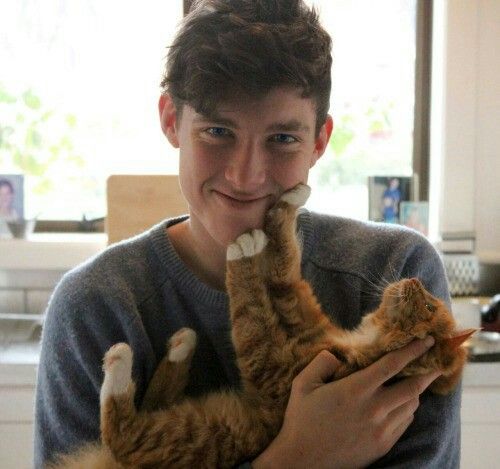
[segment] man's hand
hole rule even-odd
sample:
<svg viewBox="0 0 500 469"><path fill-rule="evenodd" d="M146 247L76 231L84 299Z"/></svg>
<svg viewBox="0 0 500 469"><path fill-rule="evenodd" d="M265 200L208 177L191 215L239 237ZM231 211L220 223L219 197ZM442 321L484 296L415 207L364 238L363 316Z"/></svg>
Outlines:
<svg viewBox="0 0 500 469"><path fill-rule="evenodd" d="M419 396L440 374L435 372L427 375L410 377L390 386L382 385L393 377L409 363L429 349L434 342L429 337L427 342L418 339L398 350L389 353L368 367L340 380L328 382L338 365L338 360L327 351L321 352L294 380L282 428L274 441L252 464L254 469L270 467L275 468L307 468L364 467L386 454L398 440L413 420L414 413L419 405Z"/></svg>

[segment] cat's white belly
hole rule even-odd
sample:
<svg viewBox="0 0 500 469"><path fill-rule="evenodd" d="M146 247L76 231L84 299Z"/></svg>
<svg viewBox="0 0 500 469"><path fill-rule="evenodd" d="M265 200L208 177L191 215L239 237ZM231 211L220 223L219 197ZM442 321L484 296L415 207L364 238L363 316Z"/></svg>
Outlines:
<svg viewBox="0 0 500 469"><path fill-rule="evenodd" d="M381 335L379 328L370 316L366 316L359 327L352 331L347 331L341 336L336 338L336 341L339 345L347 347L348 349L359 350L360 348L364 348L374 344L378 341Z"/></svg>

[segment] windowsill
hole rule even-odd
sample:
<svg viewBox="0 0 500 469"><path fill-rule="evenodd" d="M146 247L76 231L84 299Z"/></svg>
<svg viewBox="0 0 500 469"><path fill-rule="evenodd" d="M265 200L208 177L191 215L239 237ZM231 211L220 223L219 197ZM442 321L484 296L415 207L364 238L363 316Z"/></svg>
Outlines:
<svg viewBox="0 0 500 469"><path fill-rule="evenodd" d="M16 239L12 238L0 239L0 270L15 270L19 269L32 270L68 270L90 258L105 248L107 244L107 235L103 233L34 233L26 239Z"/></svg>

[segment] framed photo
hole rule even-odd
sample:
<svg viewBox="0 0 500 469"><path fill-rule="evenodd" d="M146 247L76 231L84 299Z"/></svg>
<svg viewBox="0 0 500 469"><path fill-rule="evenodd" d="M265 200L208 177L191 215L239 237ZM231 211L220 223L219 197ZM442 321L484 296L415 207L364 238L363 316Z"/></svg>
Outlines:
<svg viewBox="0 0 500 469"><path fill-rule="evenodd" d="M428 235L429 215L429 206L428 202L401 202L400 207L400 224L414 229L426 236Z"/></svg>
<svg viewBox="0 0 500 469"><path fill-rule="evenodd" d="M6 223L8 221L20 219L24 218L24 176L17 174L0 174L0 236L10 236L10 231Z"/></svg>
<svg viewBox="0 0 500 469"><path fill-rule="evenodd" d="M415 200L415 190L417 186L415 177L399 176L372 176L368 178L369 200L369 219L373 221L391 223L399 223L400 219L400 202L411 201Z"/></svg>

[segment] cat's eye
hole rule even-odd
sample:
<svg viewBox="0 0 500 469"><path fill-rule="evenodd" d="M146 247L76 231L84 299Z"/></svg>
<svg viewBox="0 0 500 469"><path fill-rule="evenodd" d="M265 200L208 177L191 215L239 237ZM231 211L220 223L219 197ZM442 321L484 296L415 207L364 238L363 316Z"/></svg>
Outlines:
<svg viewBox="0 0 500 469"><path fill-rule="evenodd" d="M436 306L434 306L434 305L430 303L426 303L425 306L430 312L435 312L436 310Z"/></svg>

